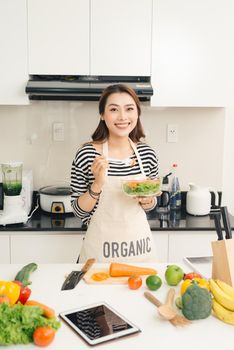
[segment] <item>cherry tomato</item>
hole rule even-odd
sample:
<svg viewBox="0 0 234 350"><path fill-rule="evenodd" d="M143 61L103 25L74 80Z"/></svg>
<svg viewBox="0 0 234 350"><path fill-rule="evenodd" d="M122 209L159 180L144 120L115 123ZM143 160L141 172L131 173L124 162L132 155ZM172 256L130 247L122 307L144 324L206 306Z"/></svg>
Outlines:
<svg viewBox="0 0 234 350"><path fill-rule="evenodd" d="M193 272L189 272L191 273L184 274L184 275L183 279L186 280L187 279L191 279L191 280L195 278L202 278L202 277L199 273Z"/></svg>
<svg viewBox="0 0 234 350"><path fill-rule="evenodd" d="M140 288L142 284L142 278L139 276L132 275L134 276L130 276L128 279L128 284L129 288L134 290Z"/></svg>
<svg viewBox="0 0 234 350"><path fill-rule="evenodd" d="M55 336L55 330L52 328L48 326L44 326L44 327L37 327L33 334L33 340L36 345L39 346L43 347L49 345L53 340Z"/></svg>

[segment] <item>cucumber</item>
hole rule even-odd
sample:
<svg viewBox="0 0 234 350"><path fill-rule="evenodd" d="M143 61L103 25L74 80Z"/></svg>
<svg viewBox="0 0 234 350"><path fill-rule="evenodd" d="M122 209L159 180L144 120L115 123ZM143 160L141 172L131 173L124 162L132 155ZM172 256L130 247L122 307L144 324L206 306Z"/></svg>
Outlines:
<svg viewBox="0 0 234 350"><path fill-rule="evenodd" d="M36 270L38 266L37 265L36 263L30 263L26 265L16 274L14 281L20 281L23 285L24 286L30 285L32 283L29 279L31 273Z"/></svg>

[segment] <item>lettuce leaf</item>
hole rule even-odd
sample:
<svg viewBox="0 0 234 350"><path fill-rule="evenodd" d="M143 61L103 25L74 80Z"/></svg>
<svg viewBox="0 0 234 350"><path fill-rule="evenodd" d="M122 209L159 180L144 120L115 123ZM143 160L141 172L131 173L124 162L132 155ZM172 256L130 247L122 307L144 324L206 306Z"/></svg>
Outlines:
<svg viewBox="0 0 234 350"><path fill-rule="evenodd" d="M2 303L0 306L0 345L21 344L27 344L33 341L33 333L36 328L43 326L50 326L56 330L60 327L60 322L55 318L49 319L43 316L42 317L43 310L39 307L35 306L28 306L18 303L12 306L6 303Z"/></svg>
<svg viewBox="0 0 234 350"><path fill-rule="evenodd" d="M160 191L160 183L155 183L147 181L143 182L136 183L136 186L132 188L133 187L128 186L128 183L124 184L124 191L128 194L132 195L139 196L153 195Z"/></svg>

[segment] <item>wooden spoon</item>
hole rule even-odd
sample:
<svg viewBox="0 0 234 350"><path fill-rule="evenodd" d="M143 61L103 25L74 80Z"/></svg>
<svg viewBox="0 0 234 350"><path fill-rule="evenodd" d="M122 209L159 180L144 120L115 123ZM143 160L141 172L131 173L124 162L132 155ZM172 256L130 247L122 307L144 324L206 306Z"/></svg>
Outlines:
<svg viewBox="0 0 234 350"><path fill-rule="evenodd" d="M191 324L191 321L187 319L182 315L176 314L176 316L168 321L174 326L182 326ZM144 294L145 297L152 303L158 307L161 307L159 306L163 305L160 300L157 299L154 295L147 291L145 291Z"/></svg>
<svg viewBox="0 0 234 350"><path fill-rule="evenodd" d="M171 305L172 305L175 293L175 290L172 288L170 288L167 295L167 300L165 304L163 304L154 296L151 293L147 292L144 293L144 296L155 305L158 307L158 311L161 316L168 320L172 320L177 314L174 310Z"/></svg>
<svg viewBox="0 0 234 350"><path fill-rule="evenodd" d="M168 292L167 297L166 303L158 307L158 313L164 318L168 320L169 320L173 319L176 315L176 312L171 306L173 302L175 294L175 290L172 288L170 288Z"/></svg>

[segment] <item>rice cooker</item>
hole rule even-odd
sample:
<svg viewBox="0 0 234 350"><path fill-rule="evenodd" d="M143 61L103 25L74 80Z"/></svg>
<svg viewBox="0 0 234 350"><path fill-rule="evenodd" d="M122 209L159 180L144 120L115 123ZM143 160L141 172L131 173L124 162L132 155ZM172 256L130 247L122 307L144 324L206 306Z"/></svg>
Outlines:
<svg viewBox="0 0 234 350"><path fill-rule="evenodd" d="M47 186L40 189L39 188L40 200L40 206L42 210L50 213L63 214L68 213L72 213L73 211L71 205L71 187L67 186Z"/></svg>

